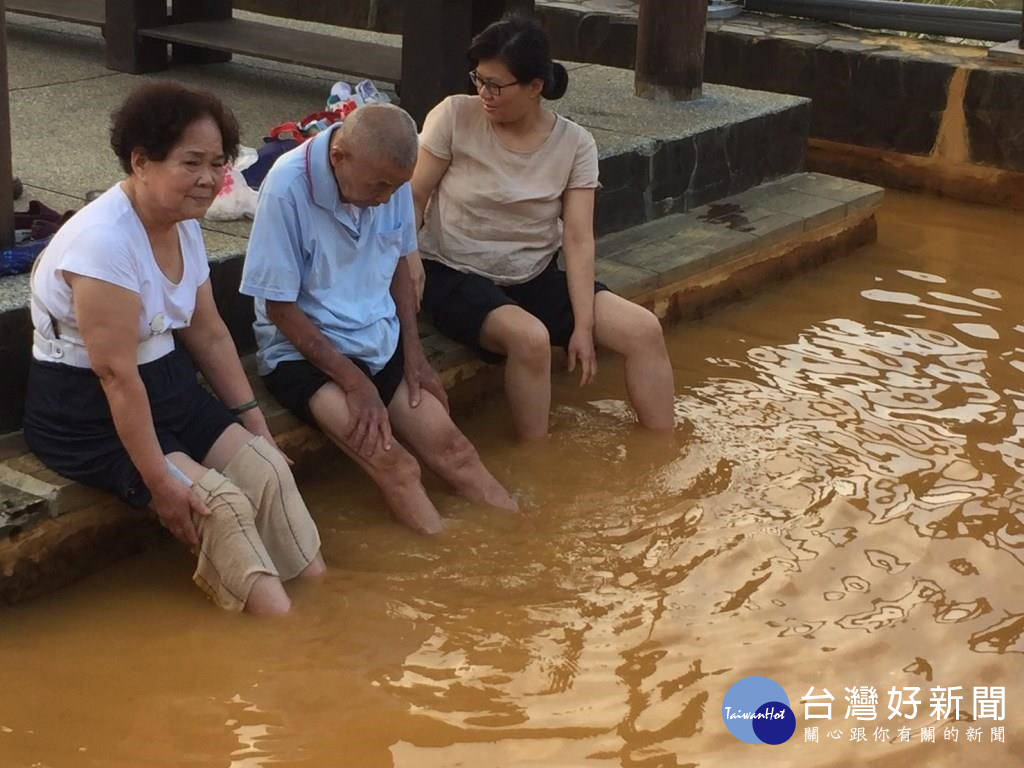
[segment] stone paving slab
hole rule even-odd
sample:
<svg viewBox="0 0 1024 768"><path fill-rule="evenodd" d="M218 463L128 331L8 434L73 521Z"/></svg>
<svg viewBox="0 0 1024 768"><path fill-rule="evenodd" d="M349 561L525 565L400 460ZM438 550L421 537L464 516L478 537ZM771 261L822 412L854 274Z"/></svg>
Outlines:
<svg viewBox="0 0 1024 768"><path fill-rule="evenodd" d="M14 533L20 532L25 525L31 525L40 518L47 515L47 505L46 500L36 495L28 493L0 482L0 539L7 539Z"/></svg>
<svg viewBox="0 0 1024 768"><path fill-rule="evenodd" d="M658 287L669 286L699 272L717 267L756 251L765 249L808 232L842 221L862 211L876 207L881 203L883 191L873 185L816 174L804 173L766 184L686 213L674 215L604 238L599 244L599 270L608 262L638 270L632 283L620 271L618 283L625 295L639 295L647 289L652 278Z"/></svg>
<svg viewBox="0 0 1024 768"><path fill-rule="evenodd" d="M1024 49L1021 45L1019 40L1007 42L989 49L988 53L988 57L1001 63L1019 65L1024 65Z"/></svg>
<svg viewBox="0 0 1024 768"><path fill-rule="evenodd" d="M622 135L634 143L647 138L661 141L689 137L765 115L778 113L807 102L799 97L707 84L700 99L687 102L661 102L640 98L633 94L634 75L631 71L593 64L580 67L574 71L571 86L557 106L559 112L590 129L599 129Z"/></svg>
<svg viewBox="0 0 1024 768"><path fill-rule="evenodd" d="M103 41L98 32L82 37L76 36L74 43L65 47L59 56L54 56L51 47L56 32L64 38L64 31L51 23L25 16L10 14L8 18L8 27L17 26L16 35L7 43L13 47L17 46L19 62L17 66L9 66L8 77L8 86L13 95L21 90L59 83L71 83L96 78L105 78L114 75L105 65ZM75 25L65 25L66 29L86 29Z"/></svg>

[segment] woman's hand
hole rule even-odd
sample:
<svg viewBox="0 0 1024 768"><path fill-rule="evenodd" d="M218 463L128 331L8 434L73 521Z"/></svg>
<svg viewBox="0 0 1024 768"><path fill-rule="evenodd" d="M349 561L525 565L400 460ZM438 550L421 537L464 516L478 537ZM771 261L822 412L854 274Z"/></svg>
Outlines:
<svg viewBox="0 0 1024 768"><path fill-rule="evenodd" d="M260 408L256 407L242 413L239 417L243 425L249 432L255 436L262 436L273 446L280 452L289 466L293 466L294 462L290 458L280 447L277 443L267 424L265 417Z"/></svg>
<svg viewBox="0 0 1024 768"><path fill-rule="evenodd" d="M150 505L156 513L162 525L176 538L185 544L194 552L198 551L200 542L193 515L210 516L210 511L191 488L179 479L168 474L165 480L150 489L152 497Z"/></svg>
<svg viewBox="0 0 1024 768"><path fill-rule="evenodd" d="M595 378L597 370L596 352L592 332L588 329L578 328L573 332L568 345L568 372L574 372L577 359L581 369L580 387L590 384Z"/></svg>

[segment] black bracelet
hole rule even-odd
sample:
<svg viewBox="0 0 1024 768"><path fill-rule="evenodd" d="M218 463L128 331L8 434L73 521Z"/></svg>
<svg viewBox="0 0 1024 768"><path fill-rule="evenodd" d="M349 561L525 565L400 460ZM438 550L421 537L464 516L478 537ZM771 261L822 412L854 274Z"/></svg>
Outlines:
<svg viewBox="0 0 1024 768"><path fill-rule="evenodd" d="M253 399L238 406L230 408L231 413L237 416L247 411L257 408L259 404L257 400Z"/></svg>

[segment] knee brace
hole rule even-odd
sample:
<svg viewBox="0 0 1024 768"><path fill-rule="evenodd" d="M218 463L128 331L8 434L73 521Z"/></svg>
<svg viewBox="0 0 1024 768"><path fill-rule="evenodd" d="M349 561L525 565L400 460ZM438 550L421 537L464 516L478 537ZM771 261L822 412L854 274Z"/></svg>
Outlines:
<svg viewBox="0 0 1024 768"><path fill-rule="evenodd" d="M310 564L319 552L321 543L317 529L298 490L289 466L280 451L260 435L246 443L225 466L223 474L251 500L254 511L256 528L283 581L294 578Z"/></svg>
<svg viewBox="0 0 1024 768"><path fill-rule="evenodd" d="M260 575L278 576L277 570L258 533L251 501L237 486L215 470L211 469L194 485L194 490L210 512L208 516L194 515L200 542L197 565L192 580L221 607L233 611L243 610L253 586Z"/></svg>

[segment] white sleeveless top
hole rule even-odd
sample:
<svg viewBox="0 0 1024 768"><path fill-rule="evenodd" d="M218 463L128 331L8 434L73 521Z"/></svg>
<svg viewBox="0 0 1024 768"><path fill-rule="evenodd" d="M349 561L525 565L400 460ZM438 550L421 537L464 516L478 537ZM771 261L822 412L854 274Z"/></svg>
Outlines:
<svg viewBox="0 0 1024 768"><path fill-rule="evenodd" d="M191 219L177 224L184 269L182 279L175 284L163 274L157 265L144 227L119 182L82 209L64 224L38 259L31 281L34 334L33 356L37 359L83 367L91 367L76 321L70 288L62 273L67 272L101 280L137 293L141 301L138 331L137 361L140 365L158 359L174 349L173 330L189 326L195 309L197 290L209 277L209 268L199 222Z"/></svg>

